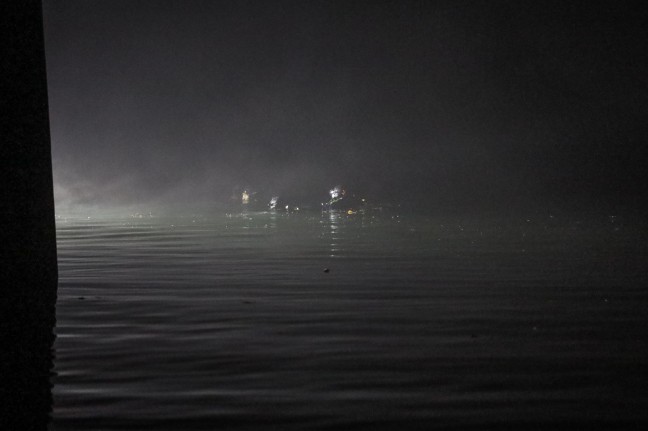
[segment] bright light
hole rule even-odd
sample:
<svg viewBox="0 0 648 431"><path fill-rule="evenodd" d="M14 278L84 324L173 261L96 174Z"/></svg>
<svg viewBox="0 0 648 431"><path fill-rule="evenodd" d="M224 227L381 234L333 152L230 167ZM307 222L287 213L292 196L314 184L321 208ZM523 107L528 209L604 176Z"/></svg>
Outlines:
<svg viewBox="0 0 648 431"><path fill-rule="evenodd" d="M340 186L337 186L335 187L329 191L332 200L333 199L334 200L340 198L344 193Z"/></svg>

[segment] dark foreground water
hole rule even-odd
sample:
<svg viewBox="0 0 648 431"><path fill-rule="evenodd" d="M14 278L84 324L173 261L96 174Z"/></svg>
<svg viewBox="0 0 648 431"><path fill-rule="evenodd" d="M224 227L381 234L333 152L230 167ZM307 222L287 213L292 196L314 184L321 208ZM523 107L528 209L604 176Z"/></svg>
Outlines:
<svg viewBox="0 0 648 431"><path fill-rule="evenodd" d="M176 218L58 220L60 281L56 331L53 424L54 430L183 430L504 429L643 429L648 423L648 310L646 233L640 228L612 218L585 220L551 217L494 220L318 214L285 215L254 213L244 215Z"/></svg>

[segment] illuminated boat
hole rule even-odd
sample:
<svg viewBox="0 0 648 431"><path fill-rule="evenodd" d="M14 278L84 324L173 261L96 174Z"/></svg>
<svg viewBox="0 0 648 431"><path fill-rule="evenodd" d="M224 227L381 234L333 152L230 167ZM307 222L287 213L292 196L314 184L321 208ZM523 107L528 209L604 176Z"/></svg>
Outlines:
<svg viewBox="0 0 648 431"><path fill-rule="evenodd" d="M346 213L350 215L365 211L366 204L366 200L357 198L354 194L350 194L341 186L336 186L329 191L330 199L326 202L321 204L323 212L329 212L333 211Z"/></svg>
<svg viewBox="0 0 648 431"><path fill-rule="evenodd" d="M329 191L330 199L326 202L322 203L322 211L326 212L331 211L338 210L342 209L342 202L347 192L340 186L336 186Z"/></svg>

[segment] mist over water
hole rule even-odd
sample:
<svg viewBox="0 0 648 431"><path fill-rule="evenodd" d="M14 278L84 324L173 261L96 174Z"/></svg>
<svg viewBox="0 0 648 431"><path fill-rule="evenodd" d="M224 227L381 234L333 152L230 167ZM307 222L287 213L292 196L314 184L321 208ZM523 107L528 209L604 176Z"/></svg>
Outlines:
<svg viewBox="0 0 648 431"><path fill-rule="evenodd" d="M237 212L180 217L62 218L57 219L60 279L56 329L53 425L54 430L349 429L482 429L490 427L525 429L638 429L648 424L644 358L647 352L646 229L618 218L579 219L558 217L498 219L378 214Z"/></svg>
<svg viewBox="0 0 648 431"><path fill-rule="evenodd" d="M648 227L646 223L648 112L646 12L628 2L442 1L349 1L49 0L43 6L60 274L54 388L53 429L80 430L447 429L643 429L648 423L646 403ZM360 205L323 213L330 189L338 184ZM282 200L275 213L266 210L273 195ZM242 210L243 191L251 196L246 210Z"/></svg>
<svg viewBox="0 0 648 431"><path fill-rule="evenodd" d="M644 144L648 135L643 114L648 110L646 44L644 34L645 13L625 2L539 4L531 1L462 2L450 1L347 2L333 1L256 1L153 0L96 2L69 0L44 2L45 33L55 190L57 207L143 205L167 206L226 203L234 187L251 187L268 194L318 202L329 188L339 183L376 201L405 202L440 210L497 208L535 204L545 208L578 202L581 208L607 209L621 203L631 208L642 207L648 190Z"/></svg>

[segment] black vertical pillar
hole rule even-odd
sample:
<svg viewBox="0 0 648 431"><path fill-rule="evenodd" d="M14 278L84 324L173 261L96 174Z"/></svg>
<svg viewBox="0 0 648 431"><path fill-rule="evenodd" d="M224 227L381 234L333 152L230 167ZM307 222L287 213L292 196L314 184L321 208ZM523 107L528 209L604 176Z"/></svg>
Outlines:
<svg viewBox="0 0 648 431"><path fill-rule="evenodd" d="M50 373L52 368L52 350L57 278L52 172L41 0L7 0L0 3L0 189L0 430L42 430L46 428L51 407Z"/></svg>

